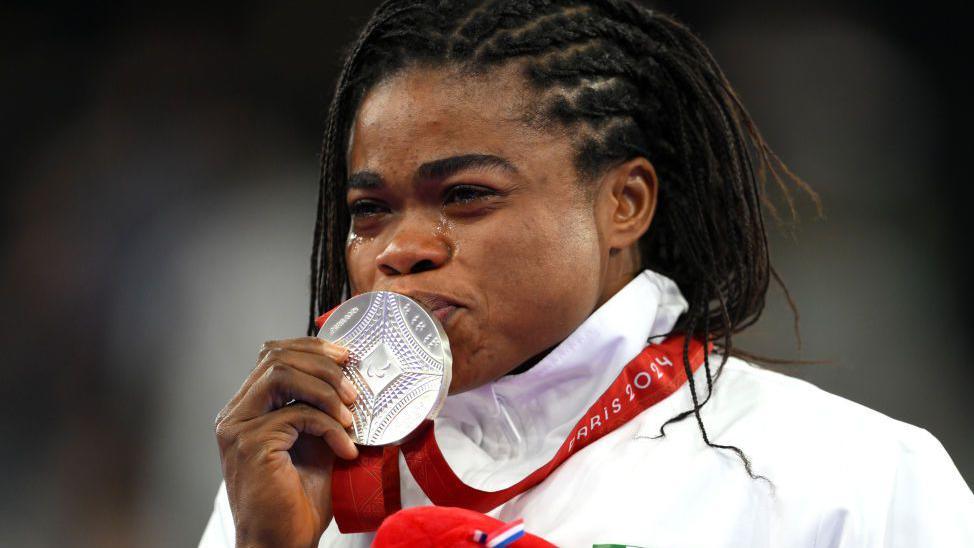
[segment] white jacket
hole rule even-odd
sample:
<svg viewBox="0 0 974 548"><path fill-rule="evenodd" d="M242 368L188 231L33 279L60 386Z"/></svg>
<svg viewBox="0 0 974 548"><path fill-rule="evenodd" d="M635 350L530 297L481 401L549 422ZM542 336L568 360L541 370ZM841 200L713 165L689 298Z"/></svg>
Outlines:
<svg viewBox="0 0 974 548"><path fill-rule="evenodd" d="M644 547L974 547L974 496L940 443L926 431L898 421L798 380L729 358L701 415L713 443L739 446L751 460L756 474L767 477L771 483L749 478L736 454L706 446L692 417L667 427L666 437L654 439L664 421L692 407L688 384L568 459L544 481L489 513L505 522L522 517L527 530L560 546L590 547L594 544L617 544ZM643 349L649 336L668 332L687 305L673 281L652 271L644 271L588 318L572 335L526 373L505 376L478 389L450 397L434 424L437 443L454 472L469 486L491 491L511 486L552 458L572 427L631 359ZM222 484L200 547L233 547L235 532L225 488ZM430 504L400 457L402 507ZM340 534L334 521L324 534L319 546L368 546L373 534ZM707 393L703 367L694 376L701 398Z"/></svg>

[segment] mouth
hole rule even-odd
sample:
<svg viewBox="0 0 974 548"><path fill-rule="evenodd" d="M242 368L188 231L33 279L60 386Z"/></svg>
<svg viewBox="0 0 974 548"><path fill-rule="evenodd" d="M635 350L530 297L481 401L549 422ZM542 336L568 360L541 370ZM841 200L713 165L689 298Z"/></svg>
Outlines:
<svg viewBox="0 0 974 548"><path fill-rule="evenodd" d="M457 307L453 305L449 305L444 307L433 310L432 314L445 326L448 320L453 314L457 309Z"/></svg>
<svg viewBox="0 0 974 548"><path fill-rule="evenodd" d="M463 306L453 299L440 294L418 291L401 291L399 292L413 299L419 303L445 327L449 321L461 307Z"/></svg>

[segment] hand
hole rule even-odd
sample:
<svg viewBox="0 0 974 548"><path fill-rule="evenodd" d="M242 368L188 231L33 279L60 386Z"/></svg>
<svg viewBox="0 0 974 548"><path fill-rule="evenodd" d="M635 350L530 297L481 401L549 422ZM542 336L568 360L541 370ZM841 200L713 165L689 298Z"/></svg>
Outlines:
<svg viewBox="0 0 974 548"><path fill-rule="evenodd" d="M316 337L265 342L259 353L256 367L216 419L216 432L227 490L235 525L238 546L315 547L332 518L331 479L334 458L355 459L359 452L346 430L352 423L352 415L346 406L356 398L355 388L342 374L342 365L348 358L347 350Z"/></svg>

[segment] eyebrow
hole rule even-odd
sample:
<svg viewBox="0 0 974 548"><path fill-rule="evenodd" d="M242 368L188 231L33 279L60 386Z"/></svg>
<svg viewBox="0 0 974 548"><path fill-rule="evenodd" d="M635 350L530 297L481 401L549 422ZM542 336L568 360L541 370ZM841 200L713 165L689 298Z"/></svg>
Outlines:
<svg viewBox="0 0 974 548"><path fill-rule="evenodd" d="M426 181L443 179L460 172L473 169L498 169L514 174L518 172L517 168L509 161L499 156L488 154L463 154L435 160L424 163L417 168L414 177L414 183L420 183ZM346 189L374 189L384 187L384 181L380 174L367 170L354 173L348 180L346 184Z"/></svg>

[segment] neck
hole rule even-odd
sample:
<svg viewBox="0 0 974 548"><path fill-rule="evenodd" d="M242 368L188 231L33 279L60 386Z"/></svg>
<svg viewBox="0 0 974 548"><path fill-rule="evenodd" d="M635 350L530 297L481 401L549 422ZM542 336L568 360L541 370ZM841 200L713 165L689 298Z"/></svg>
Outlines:
<svg viewBox="0 0 974 548"><path fill-rule="evenodd" d="M601 306L630 282L642 271L641 260L641 255L637 246L633 245L623 249L611 249L604 266L602 290L593 311Z"/></svg>

